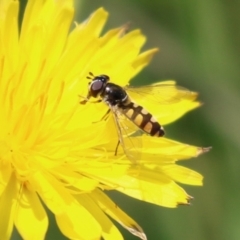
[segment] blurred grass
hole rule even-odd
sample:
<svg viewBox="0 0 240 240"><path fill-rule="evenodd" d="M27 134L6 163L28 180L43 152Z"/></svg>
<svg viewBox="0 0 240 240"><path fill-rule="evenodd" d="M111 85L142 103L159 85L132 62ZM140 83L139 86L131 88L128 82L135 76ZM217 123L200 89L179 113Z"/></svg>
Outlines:
<svg viewBox="0 0 240 240"><path fill-rule="evenodd" d="M176 209L167 209L138 201L117 193L110 193L112 198L143 227L149 240L206 240L211 239L226 240L235 240L240 239L240 230L239 226L240 210L239 206L240 192L239 184L240 176L239 172L240 168L240 131L239 127L240 113L238 106L240 102L240 24L240 1L234 0L182 0L160 1L154 0L150 1L142 0L117 0L113 1L101 0L95 1L90 0L86 1L77 1L78 10L76 14L77 21L82 21L95 9L102 6L110 12L109 20L106 28L116 27L130 21L132 28L141 28L148 39L145 49L151 47L160 47L161 49L152 62L134 81L144 83L158 80L173 79L177 80L178 84L200 93L200 98L205 104L200 108L188 114L177 122L167 127L167 136L176 140L202 146L213 146L213 151L194 160L184 162L184 165L202 173L205 177L203 188L184 186L188 193L195 197L191 207L180 207ZM46 239L66 239L58 235L54 235L56 229L50 228ZM122 232L127 240L136 239L124 230ZM21 239L15 234L12 239Z"/></svg>

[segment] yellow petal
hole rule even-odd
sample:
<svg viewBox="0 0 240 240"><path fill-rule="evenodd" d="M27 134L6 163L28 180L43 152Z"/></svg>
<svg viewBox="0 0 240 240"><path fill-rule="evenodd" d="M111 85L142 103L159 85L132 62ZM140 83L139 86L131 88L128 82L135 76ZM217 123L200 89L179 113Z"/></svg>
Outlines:
<svg viewBox="0 0 240 240"><path fill-rule="evenodd" d="M105 11L104 8L100 8L91 14L91 16L80 26L84 26L84 27L86 30L87 31L86 34L92 34L96 36L99 36L106 22L108 16L108 12Z"/></svg>
<svg viewBox="0 0 240 240"><path fill-rule="evenodd" d="M60 182L49 174L45 173L38 172L29 177L30 184L32 185L32 186L40 196L47 206L53 213L58 214L64 212L65 212L65 208L74 201L74 199L71 195L63 186Z"/></svg>
<svg viewBox="0 0 240 240"><path fill-rule="evenodd" d="M71 203L70 203L66 206L65 207L64 212L55 215L58 226L64 235L68 237L70 239L82 239L95 240L100 239L102 232L101 227L92 215L82 206L76 201Z"/></svg>
<svg viewBox="0 0 240 240"><path fill-rule="evenodd" d="M197 157L199 154L200 148L186 144L185 144L165 138L156 138L143 135L142 138L142 158L143 160L150 156L156 160L158 159L159 163L159 164L163 164L167 161L171 162L172 161L184 160L188 159L192 157Z"/></svg>
<svg viewBox="0 0 240 240"><path fill-rule="evenodd" d="M12 174L5 189L2 194L0 200L0 211L1 215L0 234L2 240L9 240L12 232L13 226L13 222L16 212L17 190L17 182L15 177L14 174Z"/></svg>
<svg viewBox="0 0 240 240"><path fill-rule="evenodd" d="M0 164L0 169L1 167L0 174L0 197L1 195L5 189L7 184L8 183L11 176L12 170L10 163L11 162L7 162L6 160L5 164L3 160ZM4 147L2 148L1 149L2 144L0 144L0 156L5 157L4 154L5 156L4 151L5 153L7 148L3 148L6 147L3 145Z"/></svg>
<svg viewBox="0 0 240 240"><path fill-rule="evenodd" d="M10 68L9 70L13 72L15 69L18 63L19 57L18 52L19 54L18 39L18 19L17 15L18 13L19 5L18 1L11 1L8 7L6 12L4 25L1 28L1 35L0 33L2 47L0 51L4 51L3 55L5 55L5 64Z"/></svg>
<svg viewBox="0 0 240 240"><path fill-rule="evenodd" d="M90 71L94 71L94 69L86 68L91 62L94 57L98 52L100 43L98 39L98 35L100 34L103 27L107 19L108 13L102 8L100 8L91 15L91 16L84 24L78 25L76 27L71 33L68 39L63 56L60 60L56 66L56 70L54 77L57 82L64 76L64 81L68 82L71 81L71 91L69 96L78 96L79 92L79 89L83 88L83 84L81 88L81 81L79 80L85 79L89 72ZM83 83L86 87L87 81ZM78 43L81 42L81 44Z"/></svg>
<svg viewBox="0 0 240 240"><path fill-rule="evenodd" d="M106 213L130 232L134 235L137 236L142 239L145 240L147 239L145 234L140 226L131 218L124 212L109 198L108 198L106 194L99 190L95 190L91 195L97 203Z"/></svg>
<svg viewBox="0 0 240 240"><path fill-rule="evenodd" d="M142 53L138 55L136 59L134 61L132 65L134 69L134 72L132 77L133 77L139 73L146 65L148 65L152 58L155 53L158 52L158 49L156 48L152 49L151 49Z"/></svg>
<svg viewBox="0 0 240 240"><path fill-rule="evenodd" d="M178 119L188 112L202 105L201 104L200 102L194 102L190 100L182 100L180 103L172 104L170 108L170 106L166 106L161 108L161 113L157 114L156 113L156 117L163 125L168 124Z"/></svg>
<svg viewBox="0 0 240 240"><path fill-rule="evenodd" d="M81 205L83 206L91 213L101 226L103 232L102 233L102 237L106 240L123 240L123 238L121 234L115 226L110 220L96 203L95 200L94 195L93 197L91 193L89 194L83 194L76 196L76 198Z"/></svg>
<svg viewBox="0 0 240 240"><path fill-rule="evenodd" d="M73 8L64 8L56 17L53 22L51 28L52 28L47 36L47 37L43 54L44 58L46 59L44 71L45 74L41 73L42 81L46 80L46 75L48 75L50 70L55 71L51 69L56 66L56 64L61 56L62 52L64 49L66 42L70 25L73 17L74 12ZM58 30L61 29L61 31ZM41 79L38 80L41 81Z"/></svg>
<svg viewBox="0 0 240 240"><path fill-rule="evenodd" d="M140 166L136 166L129 170L129 175L122 176L121 178L108 180L115 184L117 190L137 199L144 201L167 207L175 207L180 204L188 204L189 202L190 196L168 176L158 172L158 171L145 168Z"/></svg>
<svg viewBox="0 0 240 240"><path fill-rule="evenodd" d="M26 240L40 240L44 239L47 230L48 224L48 218L44 209L36 193L32 192L25 188L23 188L21 192L21 194L19 198L17 210L15 216L15 224L21 236Z"/></svg>
<svg viewBox="0 0 240 240"><path fill-rule="evenodd" d="M55 19L56 15L57 15L64 9L68 9L72 8L73 4L73 0L65 0L56 2L51 0L52 1L43 1L41 0L37 1L33 0L29 0L25 10L24 15L21 31L21 36L20 41L22 45L23 43L27 41L29 29L35 24L35 25L40 23L48 28L50 28Z"/></svg>
<svg viewBox="0 0 240 240"><path fill-rule="evenodd" d="M67 236L71 239L98 239L101 234L101 229L95 219L89 213L86 209L79 205L70 192L65 189L62 184L49 174L39 172L30 177L30 182L34 188L38 193L48 208L56 215L56 219L60 229ZM85 221L80 223L79 220L80 215L83 220Z"/></svg>
<svg viewBox="0 0 240 240"><path fill-rule="evenodd" d="M9 6L9 4L13 1L11 0L4 0L0 1L0 19L3 20L5 19L6 10Z"/></svg>
<svg viewBox="0 0 240 240"><path fill-rule="evenodd" d="M163 167L159 168L160 174L161 172L163 173L170 177L175 181L186 184L193 185L197 185L201 186L202 184L203 176L195 171L189 169L181 166L175 165L169 165L167 166L161 166Z"/></svg>
<svg viewBox="0 0 240 240"><path fill-rule="evenodd" d="M102 163L97 161L93 162L89 164L82 169L82 172L90 177L92 177L98 179L100 181L106 177L118 178L118 177L123 175L126 174L128 169L129 169L129 165L125 164L127 165L110 164L102 162ZM129 160L128 161L129 163Z"/></svg>
<svg viewBox="0 0 240 240"><path fill-rule="evenodd" d="M86 177L80 174L76 173L76 170L72 169L70 169L68 165L62 165L64 166L52 169L52 172L55 176L63 181L67 187L71 187L73 191L75 189L80 190L80 192L89 192L97 187L99 183L98 181L91 178Z"/></svg>

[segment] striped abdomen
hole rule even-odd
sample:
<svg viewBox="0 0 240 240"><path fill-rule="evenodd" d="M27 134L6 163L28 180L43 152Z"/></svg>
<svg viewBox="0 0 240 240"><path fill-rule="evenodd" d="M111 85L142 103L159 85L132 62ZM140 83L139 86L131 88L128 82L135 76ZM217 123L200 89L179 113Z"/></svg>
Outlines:
<svg viewBox="0 0 240 240"><path fill-rule="evenodd" d="M160 137L164 135L164 131L162 126L156 120L151 113L147 112L143 107L137 104L132 102L131 103L129 99L127 101L120 106L123 114L142 130L151 136Z"/></svg>

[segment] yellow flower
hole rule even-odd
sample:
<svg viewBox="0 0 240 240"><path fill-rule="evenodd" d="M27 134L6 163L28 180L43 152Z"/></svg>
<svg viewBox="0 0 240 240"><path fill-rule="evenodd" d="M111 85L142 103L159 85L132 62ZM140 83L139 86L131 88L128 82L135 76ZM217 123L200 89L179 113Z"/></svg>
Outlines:
<svg viewBox="0 0 240 240"><path fill-rule="evenodd" d="M1 239L9 239L14 225L24 239L44 239L48 225L48 218L43 204L55 215L58 226L62 233L70 239L122 239L121 234L109 218L114 219L132 233L143 239L147 239L140 226L109 199L103 191L114 189L138 199L167 207L175 207L179 204L188 204L190 197L176 182L195 185L202 185L202 176L192 170L176 165L176 161L196 156L207 150L157 137L141 136L142 148L138 149L142 157L134 163L125 156L120 146L115 157L114 153L118 137L112 118L101 120L108 108L103 103L79 105L79 96L87 93L87 82L86 77L90 71L96 74L107 74L119 85L124 86L144 67L148 64L157 49L153 49L140 53L141 48L146 39L138 29L125 34L125 27L114 29L102 35L101 31L107 19L108 13L102 8L93 13L90 18L81 24L76 24L73 30L69 33L74 12L72 0L56 0L29 0L24 15L21 32L18 28L18 20L19 2L14 0L2 0L0 4L0 113L0 208L1 216L0 233ZM170 103L158 106L136 96L136 100L143 105L165 124L173 121L188 111L199 106L199 102L195 101L197 95L175 87L172 81L167 84L173 86L170 94L166 93L165 101Z"/></svg>

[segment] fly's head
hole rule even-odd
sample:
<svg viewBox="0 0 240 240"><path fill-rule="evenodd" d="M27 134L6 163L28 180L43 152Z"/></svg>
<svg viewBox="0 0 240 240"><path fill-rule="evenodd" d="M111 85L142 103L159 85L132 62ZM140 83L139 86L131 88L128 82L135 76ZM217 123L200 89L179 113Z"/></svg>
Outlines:
<svg viewBox="0 0 240 240"><path fill-rule="evenodd" d="M101 96L101 95L104 91L106 87L106 86L110 79L109 76L105 75L102 75L94 76L93 73L89 72L89 76L87 78L91 80L91 82L89 82L88 94L86 98L82 101L79 103L84 104L89 100L90 96L91 97L97 98Z"/></svg>
<svg viewBox="0 0 240 240"><path fill-rule="evenodd" d="M109 80L109 76L105 75L101 75L95 76L91 73L88 73L91 75L86 78L93 80L89 83L89 93L90 97L92 97L96 98L100 96L102 94L106 87L107 83L110 79Z"/></svg>

